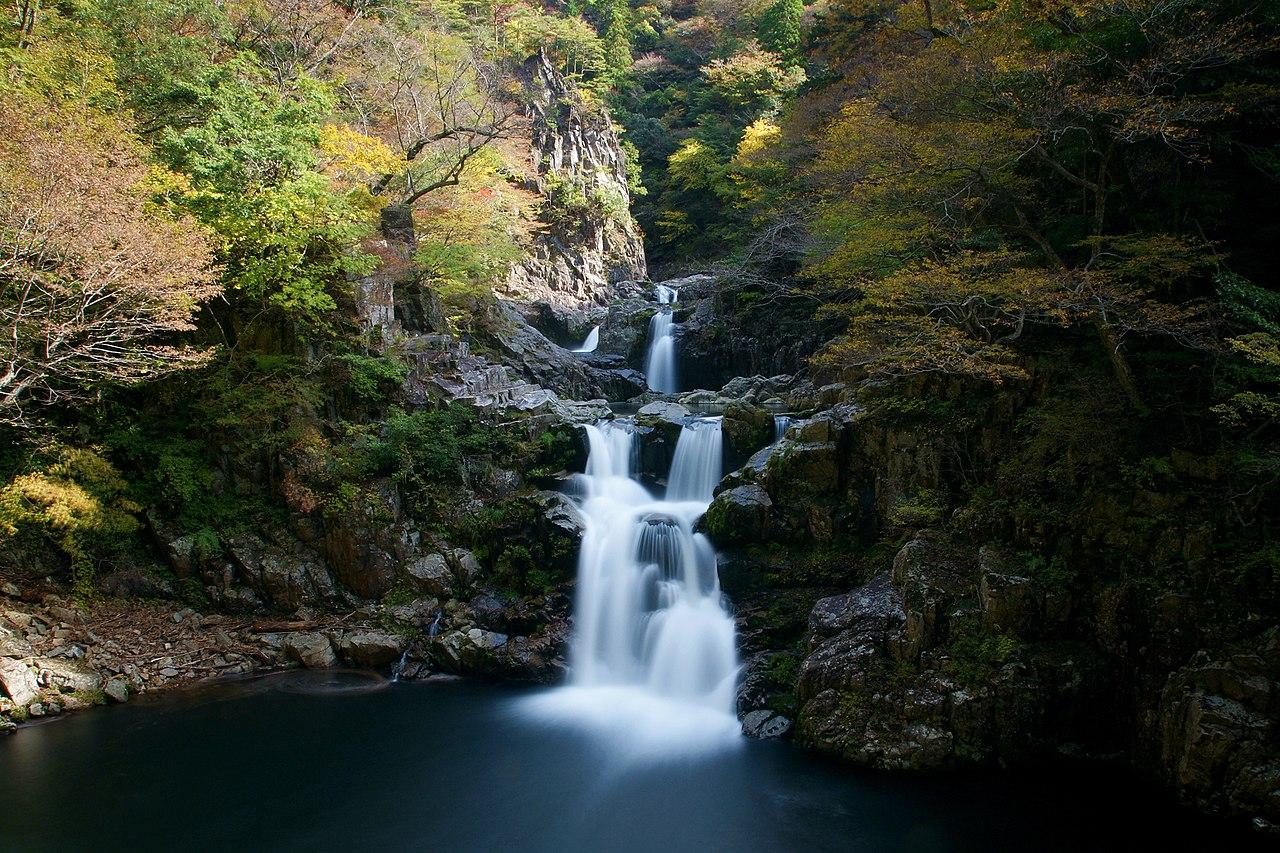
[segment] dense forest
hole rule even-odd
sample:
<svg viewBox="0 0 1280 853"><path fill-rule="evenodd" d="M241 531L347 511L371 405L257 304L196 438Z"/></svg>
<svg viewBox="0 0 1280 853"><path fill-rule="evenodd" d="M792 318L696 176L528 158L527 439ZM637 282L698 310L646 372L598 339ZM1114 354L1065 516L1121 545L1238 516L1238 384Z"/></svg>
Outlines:
<svg viewBox="0 0 1280 853"><path fill-rule="evenodd" d="M579 417L487 406L431 380L435 350L576 400L697 402L634 385L650 312L627 282L689 277L676 347L690 381L723 409L728 475L700 526L721 550L721 582L735 603L754 710L785 718L796 740L862 764L900 768L1019 762L1071 743L1092 754L1121 755L1201 809L1280 823L1280 290L1270 253L1280 241L1280 5L1254 0L557 0L16 0L0 32L0 575L15 602L51 594L72 607L160 598L168 607L318 620L374 602L379 626L415 643L433 640L444 611L462 633L502 606L504 633L560 643L572 580L576 541L559 539L553 483L585 461ZM891 575L904 625L856 674L823 652L853 629L824 627L821 602ZM956 708L903 711L918 695L954 685L995 690L984 725L965 730ZM559 260L641 240L644 246L586 285ZM277 587L242 554L247 540L303 560ZM799 421L767 462L748 463L773 434L767 397ZM418 548L449 564L447 590L404 575ZM452 668L501 677L511 672L464 648ZM380 326L366 308L380 281L396 291ZM745 397L728 380L755 375L788 380ZM405 532L371 558L364 543L382 528ZM596 326L602 355L564 354ZM948 732L946 743L916 737L921 719ZM405 616L426 587L441 606ZM338 587L310 573L317 559L332 569ZM1199 695L1233 703L1218 720ZM616 154L616 177L590 157Z"/></svg>

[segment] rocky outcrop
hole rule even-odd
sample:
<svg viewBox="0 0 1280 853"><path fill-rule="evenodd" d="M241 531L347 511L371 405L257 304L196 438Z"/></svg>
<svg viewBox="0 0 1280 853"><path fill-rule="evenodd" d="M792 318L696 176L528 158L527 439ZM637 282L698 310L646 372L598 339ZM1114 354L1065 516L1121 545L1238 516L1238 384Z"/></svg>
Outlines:
<svg viewBox="0 0 1280 853"><path fill-rule="evenodd" d="M363 496L352 511L326 519L324 549L328 563L334 574L347 588L362 598L377 599L391 589L398 569L416 543L417 534L402 523L398 490L390 480L376 482Z"/></svg>
<svg viewBox="0 0 1280 853"><path fill-rule="evenodd" d="M1108 702L1107 668L1102 657L1084 644L1029 645L1007 635L985 635L979 630L985 615L977 599L972 569L957 562L940 542L914 539L898 553L892 573L880 574L864 587L817 602L811 615L807 655L802 663L796 691L801 707L797 727L802 742L869 766L920 769L986 762L1015 763L1054 753L1062 743L1085 741L1105 733L1099 712Z"/></svg>
<svg viewBox="0 0 1280 853"><path fill-rule="evenodd" d="M586 319L586 308L606 305L629 292L621 283L646 278L646 267L642 237L631 216L626 157L606 112L587 105L573 86L557 71L544 52L526 61L519 74L524 90L522 99L530 130L530 180L546 199L541 217L548 227L536 236L525 258L513 267L505 286L506 294L525 303L544 303L556 311L578 316L580 326Z"/></svg>
<svg viewBox="0 0 1280 853"><path fill-rule="evenodd" d="M500 327L496 333L496 341L512 365L529 381L563 396L576 399L627 399L645 390L645 376L623 363L610 363L597 359L582 358L554 343L540 331L527 323L518 312L516 303L502 302L498 308Z"/></svg>
<svg viewBox="0 0 1280 853"><path fill-rule="evenodd" d="M1160 697L1154 734L1158 737L1160 774L1184 802L1206 811L1252 817L1260 827L1280 828L1280 690L1280 629L1273 627L1252 641L1212 652L1201 649L1187 664L1170 675Z"/></svg>

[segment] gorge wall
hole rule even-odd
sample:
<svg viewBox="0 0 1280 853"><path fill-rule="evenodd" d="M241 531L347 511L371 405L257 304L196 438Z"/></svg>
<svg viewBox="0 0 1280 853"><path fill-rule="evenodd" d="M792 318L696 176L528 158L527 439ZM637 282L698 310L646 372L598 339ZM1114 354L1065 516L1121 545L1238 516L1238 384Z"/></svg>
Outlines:
<svg viewBox="0 0 1280 853"><path fill-rule="evenodd" d="M522 303L539 303L558 315L567 313L581 324L588 309L600 308L633 291L622 284L644 279L647 274L643 238L631 215L627 159L608 113L601 107L587 104L580 93L557 71L543 51L523 64L519 76L524 92L522 97L529 135L528 181L545 199L541 230L535 235L526 257L514 265L503 289L506 296Z"/></svg>

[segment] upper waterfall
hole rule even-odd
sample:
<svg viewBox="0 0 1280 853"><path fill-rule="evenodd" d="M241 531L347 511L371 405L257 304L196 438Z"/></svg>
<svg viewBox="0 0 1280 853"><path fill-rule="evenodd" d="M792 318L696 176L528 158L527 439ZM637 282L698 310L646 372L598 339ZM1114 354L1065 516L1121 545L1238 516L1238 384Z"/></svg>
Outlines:
<svg viewBox="0 0 1280 853"><path fill-rule="evenodd" d="M674 393L679 390L676 369L676 356L673 329L673 312L671 307L678 298L678 289L660 284L655 286L654 297L660 307L651 318L649 330L649 340L645 371L648 389L664 393Z"/></svg>
<svg viewBox="0 0 1280 853"><path fill-rule="evenodd" d="M598 348L601 327L598 325L593 327L584 341L580 346L571 350L576 353L592 353Z"/></svg>

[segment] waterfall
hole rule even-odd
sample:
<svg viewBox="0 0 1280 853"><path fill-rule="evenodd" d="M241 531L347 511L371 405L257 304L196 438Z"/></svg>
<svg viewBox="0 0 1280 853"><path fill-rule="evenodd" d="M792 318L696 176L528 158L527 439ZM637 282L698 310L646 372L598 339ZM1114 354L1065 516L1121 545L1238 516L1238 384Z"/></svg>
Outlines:
<svg viewBox="0 0 1280 853"><path fill-rule="evenodd" d="M774 444L782 439L793 421L793 417L786 415L774 415Z"/></svg>
<svg viewBox="0 0 1280 853"><path fill-rule="evenodd" d="M651 318L649 332L649 346L645 369L648 389L664 393L673 393L677 391L675 343L673 333L672 313L669 307L659 309Z"/></svg>
<svg viewBox="0 0 1280 853"><path fill-rule="evenodd" d="M570 646L571 686L543 702L545 708L608 727L629 719L625 740L633 747L639 738L652 747L665 748L680 740L683 749L736 742L739 728L733 710L738 666L734 622L724 605L717 575L715 553L708 539L692 528L706 510L721 469L721 420L697 419L683 428L670 474L667 498L658 500L635 478L632 424L616 420L586 427L589 449L586 473L579 477L585 530L581 546L574 616L574 635Z"/></svg>
<svg viewBox="0 0 1280 853"><path fill-rule="evenodd" d="M654 297L657 302L662 305L673 304L677 301L679 291L675 288L662 284L655 285Z"/></svg>
<svg viewBox="0 0 1280 853"><path fill-rule="evenodd" d="M583 343L572 351L576 353L592 353L597 349L599 341L600 331L600 326L596 325L589 333Z"/></svg>
<svg viewBox="0 0 1280 853"><path fill-rule="evenodd" d="M696 420L684 427L679 436L668 481L667 501L693 501L709 504L713 497L713 491L721 477L723 446L722 419L718 417Z"/></svg>

